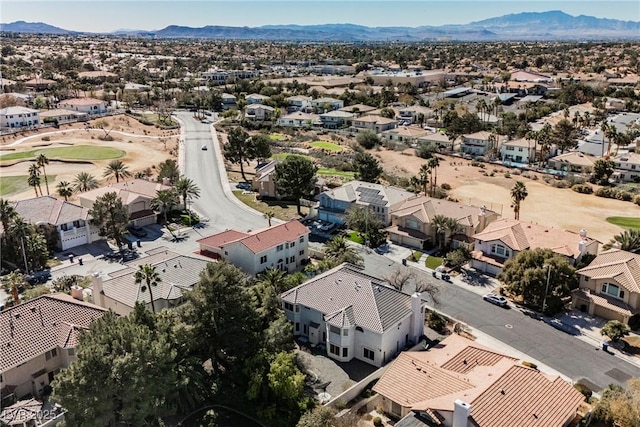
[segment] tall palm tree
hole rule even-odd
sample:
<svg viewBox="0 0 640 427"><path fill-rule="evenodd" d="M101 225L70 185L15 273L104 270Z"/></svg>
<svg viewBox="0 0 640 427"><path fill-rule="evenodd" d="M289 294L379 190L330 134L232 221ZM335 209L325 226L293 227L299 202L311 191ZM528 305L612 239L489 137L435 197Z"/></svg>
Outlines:
<svg viewBox="0 0 640 427"><path fill-rule="evenodd" d="M6 199L0 198L0 222L3 228L3 233L2 235L3 239L6 238L9 228L10 222L15 218L17 214L15 210L13 205Z"/></svg>
<svg viewBox="0 0 640 427"><path fill-rule="evenodd" d="M141 286L141 291L144 292L148 289L150 297L152 312L155 313L154 299L152 292L152 288L158 285L162 281L161 278L157 272L155 267L148 264L139 265L139 269L134 274L135 283L139 285L143 283L147 286Z"/></svg>
<svg viewBox="0 0 640 427"><path fill-rule="evenodd" d="M614 142L618 140L618 133L616 127L612 125L609 125L605 131L605 135L608 141L607 148L606 156L607 160L610 157L611 153L611 146L612 142Z"/></svg>
<svg viewBox="0 0 640 427"><path fill-rule="evenodd" d="M338 260L338 264L346 262L359 265L362 263L362 259L354 247L348 244L346 239L342 236L337 236L325 243L325 250L324 252L326 257Z"/></svg>
<svg viewBox="0 0 640 427"><path fill-rule="evenodd" d="M525 200L528 195L527 189L525 185L522 181L517 181L512 188L510 193L512 198L512 206L514 210L515 218L517 220L519 220L520 210L520 206L521 202Z"/></svg>
<svg viewBox="0 0 640 427"><path fill-rule="evenodd" d="M164 216L165 223L169 222L168 221L168 213L177 203L177 196L173 190L157 190L155 198L151 200L151 206L163 212Z"/></svg>
<svg viewBox="0 0 640 427"><path fill-rule="evenodd" d="M183 203L186 210L187 206L187 198L193 198L197 199L200 195L200 190L199 188L192 179L182 176L177 182L174 187L176 192L177 192L181 195Z"/></svg>
<svg viewBox="0 0 640 427"><path fill-rule="evenodd" d="M442 248L443 244L443 237L446 232L448 224L448 218L442 215L435 215L431 222L431 226L434 233L435 241L439 248Z"/></svg>
<svg viewBox="0 0 640 427"><path fill-rule="evenodd" d="M609 242L602 247L605 249L609 249L613 247L618 247L623 250L634 253L640 254L640 230L633 229L629 229L613 237L610 242Z"/></svg>
<svg viewBox="0 0 640 427"><path fill-rule="evenodd" d="M433 197L434 195L437 184L437 169L439 166L439 158L434 156L428 160L427 165L430 173L431 189L430 193L430 197Z"/></svg>
<svg viewBox="0 0 640 427"><path fill-rule="evenodd" d="M13 219L8 228L8 233L15 242L20 242L21 249L25 265L25 272L29 275L29 270L27 260L25 241L26 238L30 235L32 230L32 226L26 222L19 216L13 217Z"/></svg>
<svg viewBox="0 0 640 427"><path fill-rule="evenodd" d="M45 165L49 165L49 160L45 154L44 153L40 153L36 158L36 164L38 168L42 169L42 173L44 177L46 187L47 191L47 195L49 195L50 194L48 184L48 178L46 172Z"/></svg>
<svg viewBox="0 0 640 427"><path fill-rule="evenodd" d="M477 102L476 106L476 110L481 113L481 119L484 123L485 121L485 112L487 109L487 104L485 100L486 99L481 99Z"/></svg>
<svg viewBox="0 0 640 427"><path fill-rule="evenodd" d="M268 226L271 227L272 223L272 218L276 217L275 216L275 214L271 209L263 214L263 216L268 222Z"/></svg>
<svg viewBox="0 0 640 427"><path fill-rule="evenodd" d="M42 194L41 187L40 171L37 165L34 163L29 166L29 170L28 185L33 187L37 198L39 196L38 189L40 189L40 195Z"/></svg>
<svg viewBox="0 0 640 427"><path fill-rule="evenodd" d="M543 161L546 159L546 154L550 152L552 141L551 137L553 129L550 123L546 123L540 131L538 131L538 142L541 147L541 156L540 160Z"/></svg>
<svg viewBox="0 0 640 427"><path fill-rule="evenodd" d="M131 173L128 171L128 167L120 160L112 160L107 166L103 175L104 177L108 178L112 177L112 176L116 178L116 182L118 183L120 178L130 177Z"/></svg>
<svg viewBox="0 0 640 427"><path fill-rule="evenodd" d="M98 188L99 184L96 178L92 175L87 172L79 172L76 176L73 182L75 191L80 192L84 192L92 190Z"/></svg>
<svg viewBox="0 0 640 427"><path fill-rule="evenodd" d="M58 183L56 187L58 195L59 195L64 198L66 202L70 196L73 195L73 189L70 183L66 181L62 181Z"/></svg>
<svg viewBox="0 0 640 427"><path fill-rule="evenodd" d="M430 172L429 167L427 163L420 165L420 167L418 176L418 180L422 186L422 190L425 195L426 196L428 192L427 187L428 182L429 184L429 178Z"/></svg>
<svg viewBox="0 0 640 427"><path fill-rule="evenodd" d="M461 226L458 221L454 218L452 218L448 217L447 220L444 225L445 225L445 230L449 237L449 240L445 242L446 246L450 245L454 234L455 234L461 230Z"/></svg>

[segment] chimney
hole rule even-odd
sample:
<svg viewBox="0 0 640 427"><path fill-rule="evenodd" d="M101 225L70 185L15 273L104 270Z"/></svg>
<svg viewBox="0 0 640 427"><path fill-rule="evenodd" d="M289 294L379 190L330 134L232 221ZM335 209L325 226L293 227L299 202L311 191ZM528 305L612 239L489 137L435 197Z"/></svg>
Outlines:
<svg viewBox="0 0 640 427"><path fill-rule="evenodd" d="M73 285L72 287L71 285L71 296L75 299L82 301L83 301L83 288L77 285Z"/></svg>
<svg viewBox="0 0 640 427"><path fill-rule="evenodd" d="M468 427L468 419L471 414L471 405L461 400L456 399L454 403L453 422L451 427Z"/></svg>
<svg viewBox="0 0 640 427"><path fill-rule="evenodd" d="M410 334L413 341L417 343L422 335L424 335L424 314L422 304L421 294L417 292L411 295L411 305L412 315L410 327Z"/></svg>
<svg viewBox="0 0 640 427"><path fill-rule="evenodd" d="M579 254L578 257L578 261L584 256L586 252L587 242L587 230L583 228L583 229L580 230L579 234L581 238L581 239L578 245Z"/></svg>
<svg viewBox="0 0 640 427"><path fill-rule="evenodd" d="M92 275L91 279L92 285L92 289L93 303L105 308L104 294L103 287L103 279L100 274L101 273L97 272Z"/></svg>

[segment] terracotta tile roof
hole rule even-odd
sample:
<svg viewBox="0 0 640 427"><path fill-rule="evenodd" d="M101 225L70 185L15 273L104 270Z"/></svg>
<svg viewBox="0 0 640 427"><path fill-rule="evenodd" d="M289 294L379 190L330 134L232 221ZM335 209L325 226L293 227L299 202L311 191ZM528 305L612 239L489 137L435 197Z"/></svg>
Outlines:
<svg viewBox="0 0 640 427"><path fill-rule="evenodd" d="M597 294L592 292L587 289L577 289L571 292L578 296L593 301L597 305L618 313L631 317L638 312L638 310L618 299L604 294Z"/></svg>
<svg viewBox="0 0 640 427"><path fill-rule="evenodd" d="M372 123L376 124L383 125L394 123L396 122L396 120L379 116L373 115L369 115L365 116L354 119L354 122Z"/></svg>
<svg viewBox="0 0 640 427"><path fill-rule="evenodd" d="M155 182L138 179L134 179L129 181L122 181L118 183L112 183L107 186L103 187L83 193L79 197L89 200L95 201L97 197L103 196L106 192L116 192L122 199L124 204L128 204L134 201L140 196L145 196L148 198L155 198L157 191L164 190L169 190L173 187Z"/></svg>
<svg viewBox="0 0 640 427"><path fill-rule="evenodd" d="M618 249L611 249L601 253L593 260L589 266L578 270L578 274L594 279L613 279L630 292L635 292L640 293L640 255Z"/></svg>
<svg viewBox="0 0 640 427"><path fill-rule="evenodd" d="M0 372L4 372L58 347L71 347L75 345L77 340L76 331L88 327L91 322L104 314L105 310L98 306L74 299L70 295L60 294L48 294L7 309L0 313L0 347L2 355L0 359Z"/></svg>
<svg viewBox="0 0 640 427"><path fill-rule="evenodd" d="M597 241L588 237L583 238L580 234L544 226L511 219L504 218L493 222L486 227L485 230L473 236L476 240L487 241L500 241L515 251L521 251L526 249L547 248L555 252L570 257L577 258L581 255L579 247L581 240L585 242L587 246Z"/></svg>
<svg viewBox="0 0 640 427"><path fill-rule="evenodd" d="M250 234L239 231L230 229L198 240L197 241L201 246L205 245L209 247L213 247L220 248L226 244L230 242L236 241L245 237L246 237Z"/></svg>
<svg viewBox="0 0 640 427"><path fill-rule="evenodd" d="M391 216L400 217L413 216L425 223L430 223L436 215L441 215L450 218L455 218L462 226L468 226L477 227L480 221L481 215L498 217L496 213L485 208L471 205L465 205L455 202L442 199L437 199L425 196L416 196L411 198L404 200L391 206L390 210Z"/></svg>
<svg viewBox="0 0 640 427"><path fill-rule="evenodd" d="M495 365L506 357L505 355L489 350L477 346L469 345L452 358L442 365L442 368L448 370L464 374L467 373L478 366L493 366ZM515 362L516 358L510 358Z"/></svg>
<svg viewBox="0 0 640 427"><path fill-rule="evenodd" d="M382 280L368 275L352 265L342 264L280 295L282 299L293 304L301 304L325 314L325 319L338 322L347 320L365 329L378 333L382 333L403 319L411 316L411 297L390 287L385 286ZM348 310L350 306L353 313L352 318ZM342 316L339 320L335 316Z"/></svg>
<svg viewBox="0 0 640 427"><path fill-rule="evenodd" d="M341 310L331 314L327 314L324 321L330 324L341 328L355 326L356 324L354 311L353 306L349 306Z"/></svg>
<svg viewBox="0 0 640 427"><path fill-rule="evenodd" d="M16 212L28 222L33 224L44 223L54 225L59 225L71 222L77 220L87 220L89 209L66 201L57 199L52 196L42 196L40 197L23 200L16 202L14 206Z"/></svg>
<svg viewBox="0 0 640 427"><path fill-rule="evenodd" d="M73 99L68 99L60 102L59 104L62 105L83 106L101 104L106 104L106 102L98 99L92 98L71 98Z"/></svg>
<svg viewBox="0 0 640 427"><path fill-rule="evenodd" d="M249 233L245 233L233 230L230 230L198 240L199 243L209 246L213 246L221 248L232 243L239 243L243 245L253 253L257 254L283 243L297 240L300 237L309 234L309 229L297 220L291 220L291 221Z"/></svg>
<svg viewBox="0 0 640 427"><path fill-rule="evenodd" d="M568 153L561 154L550 159L550 161L557 162L566 163L586 167L592 167L597 159L596 157L595 157L578 152L566 152Z"/></svg>

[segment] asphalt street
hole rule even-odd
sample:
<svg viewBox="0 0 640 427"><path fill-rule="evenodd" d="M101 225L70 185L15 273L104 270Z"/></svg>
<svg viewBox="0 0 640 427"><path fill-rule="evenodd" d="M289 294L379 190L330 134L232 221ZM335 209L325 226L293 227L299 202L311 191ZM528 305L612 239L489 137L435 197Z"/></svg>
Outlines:
<svg viewBox="0 0 640 427"><path fill-rule="evenodd" d="M524 353L576 381L581 381L595 391L601 390L611 383L623 385L632 377L640 377L640 369L613 354L604 352L597 344L592 345L564 332L558 330L540 321L527 316L517 309L506 309L485 302L479 294L440 280L435 279L423 271L415 270L418 280L424 281L437 285L439 289L439 304L435 306L429 298L425 298L428 305L443 313L487 334L513 348ZM408 268L385 257L370 251L361 251L365 263L365 270L368 274L384 278L397 267ZM407 288L404 292L412 292L414 288Z"/></svg>

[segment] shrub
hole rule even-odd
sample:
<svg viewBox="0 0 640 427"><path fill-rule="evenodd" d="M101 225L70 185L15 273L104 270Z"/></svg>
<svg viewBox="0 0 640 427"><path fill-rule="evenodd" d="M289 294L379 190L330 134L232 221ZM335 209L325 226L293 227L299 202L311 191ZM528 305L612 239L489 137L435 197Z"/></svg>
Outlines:
<svg viewBox="0 0 640 427"><path fill-rule="evenodd" d="M576 184L571 187L573 191L584 194L591 194L593 193L593 189L590 185L586 184Z"/></svg>
<svg viewBox="0 0 640 427"><path fill-rule="evenodd" d="M446 318L438 313L434 311L429 311L427 317L427 323L428 327L435 331L439 332L443 331L446 326L447 322Z"/></svg>
<svg viewBox="0 0 640 427"><path fill-rule="evenodd" d="M581 383L576 383L575 385L574 383L574 388L584 395L586 400L590 399L592 395L592 390L587 386Z"/></svg>
<svg viewBox="0 0 640 427"><path fill-rule="evenodd" d="M617 190L613 188L609 187L601 187L594 192L595 195L599 197L610 198L616 198L616 196Z"/></svg>
<svg viewBox="0 0 640 427"><path fill-rule="evenodd" d="M570 187L570 183L567 181L564 180L554 181L553 186L556 188L566 188Z"/></svg>
<svg viewBox="0 0 640 427"><path fill-rule="evenodd" d="M436 148L433 144L425 143L424 142L419 144L415 150L415 152L416 156L422 158L426 159L430 159L433 155L433 154L436 150Z"/></svg>
<svg viewBox="0 0 640 427"><path fill-rule="evenodd" d="M510 178L511 176L512 175L508 172L505 172L504 175L505 178Z"/></svg>
<svg viewBox="0 0 640 427"><path fill-rule="evenodd" d="M451 190L451 188L452 188L450 184L446 183L442 183L441 186L442 189L445 190Z"/></svg>
<svg viewBox="0 0 640 427"><path fill-rule="evenodd" d="M373 418L373 422L374 426L378 427L383 425L381 417L377 416Z"/></svg>
<svg viewBox="0 0 640 427"><path fill-rule="evenodd" d="M525 361L523 361L522 364L523 366L528 367L533 369L537 369L537 365L531 362Z"/></svg>
<svg viewBox="0 0 640 427"><path fill-rule="evenodd" d="M522 176L529 179L534 180L539 180L538 175L535 174L530 172L525 172L521 174L523 175ZM514 170L514 174L516 174L515 172Z"/></svg>
<svg viewBox="0 0 640 427"><path fill-rule="evenodd" d="M41 138L43 142L44 141L50 141L50 136L45 136Z"/></svg>
<svg viewBox="0 0 640 427"><path fill-rule="evenodd" d="M624 201L631 201L633 197L633 196L630 192L624 191L617 191L616 195L616 199Z"/></svg>
<svg viewBox="0 0 640 427"><path fill-rule="evenodd" d="M529 177L525 175L529 173L523 173L522 170L518 169L513 169L515 170L511 171L511 174L516 175L522 175L526 177Z"/></svg>

